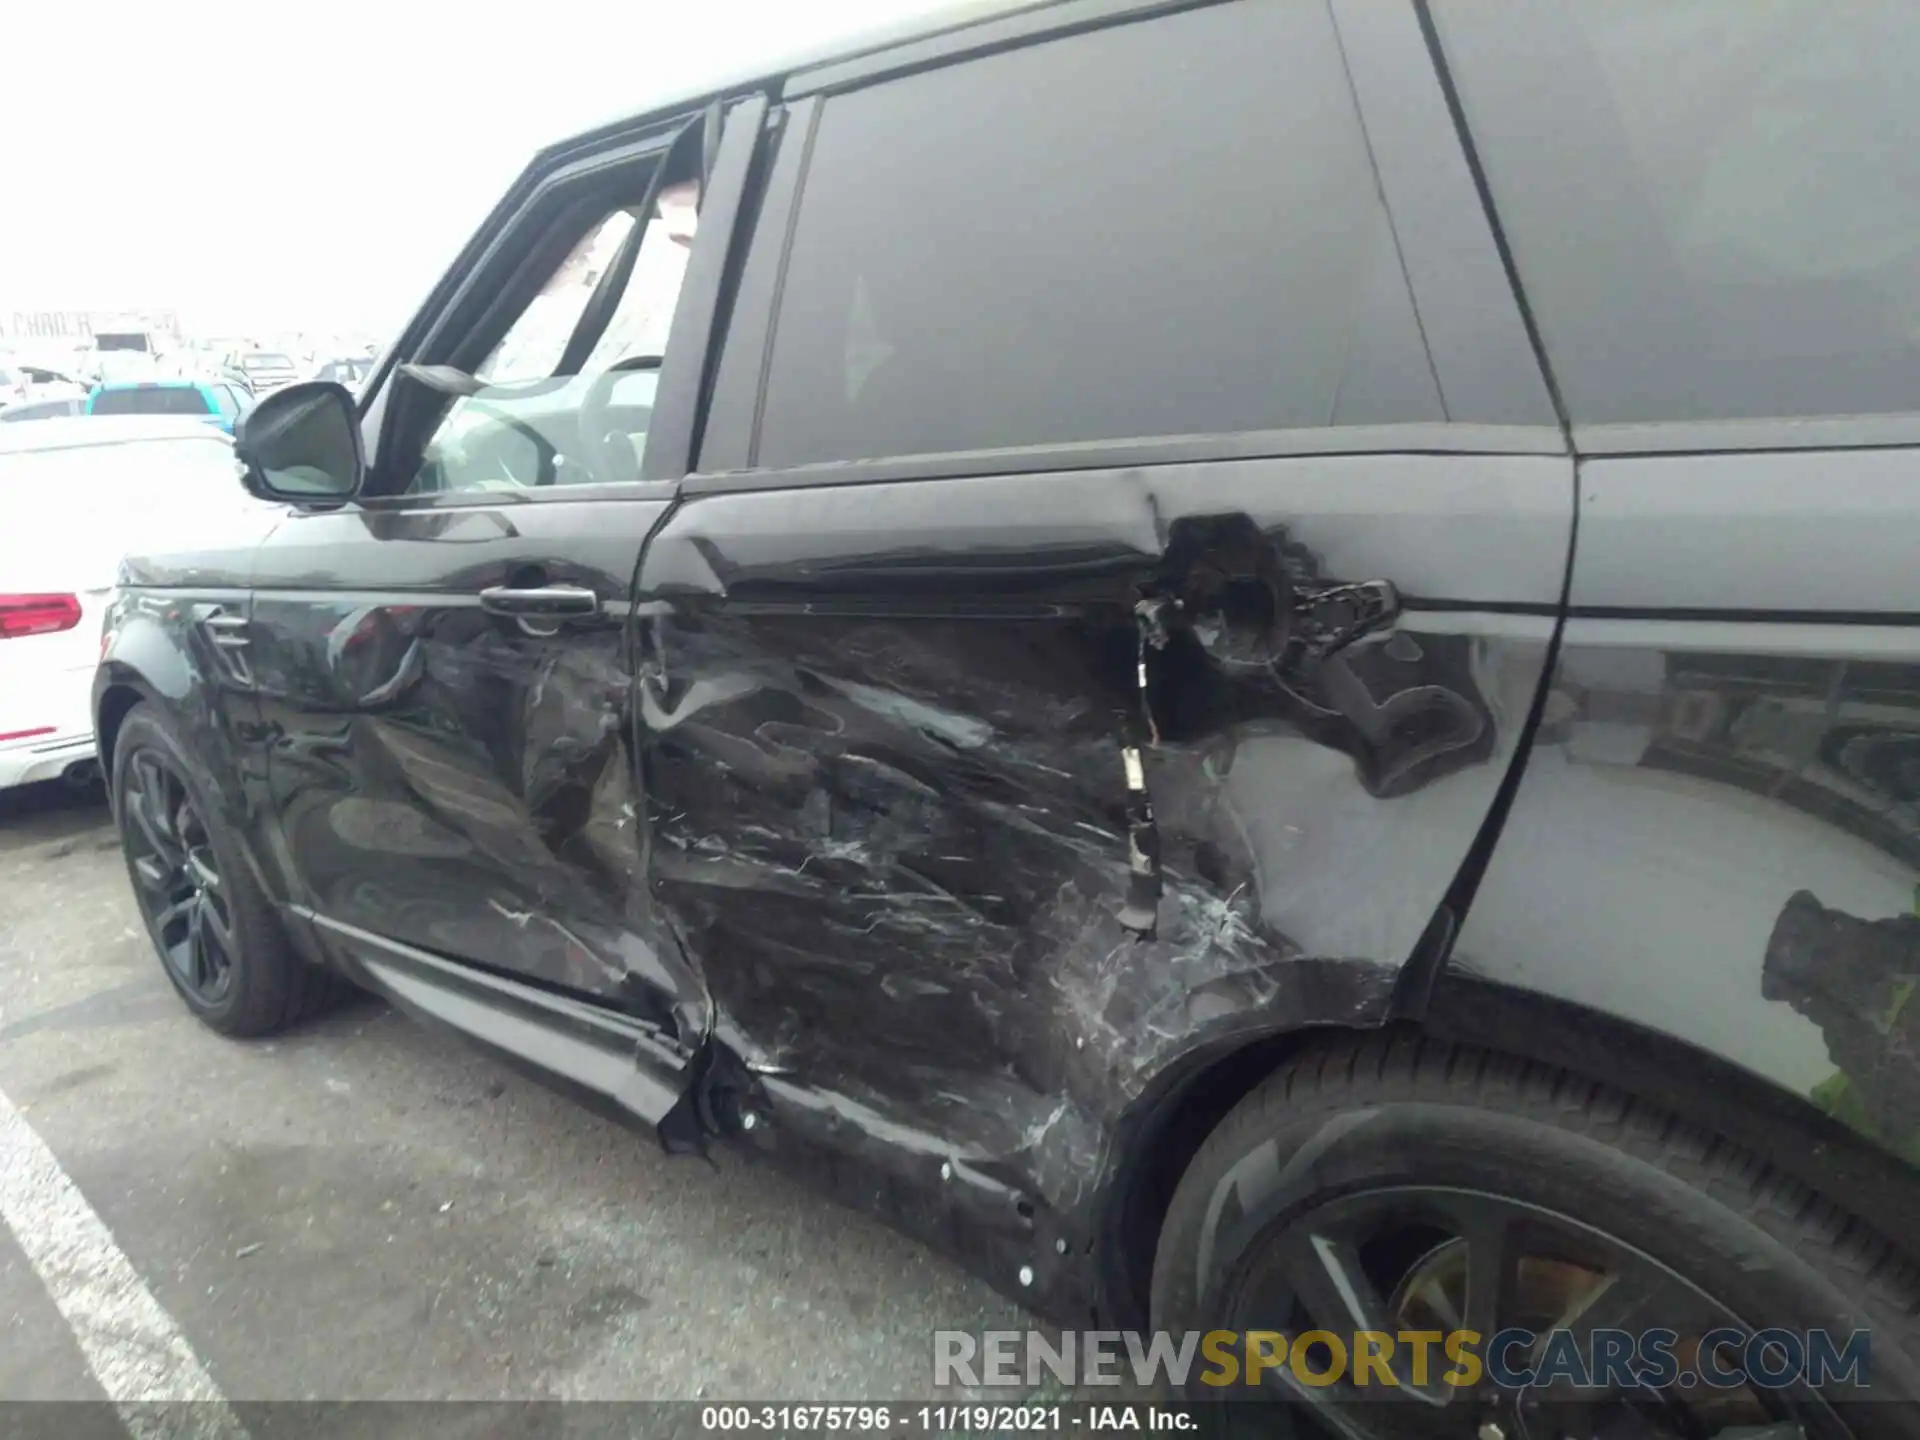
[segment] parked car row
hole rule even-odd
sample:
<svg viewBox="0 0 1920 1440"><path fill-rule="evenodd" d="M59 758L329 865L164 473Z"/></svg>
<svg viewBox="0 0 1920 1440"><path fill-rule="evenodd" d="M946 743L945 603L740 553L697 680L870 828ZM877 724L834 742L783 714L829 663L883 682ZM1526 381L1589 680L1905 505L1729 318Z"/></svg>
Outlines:
<svg viewBox="0 0 1920 1440"><path fill-rule="evenodd" d="M66 398L73 395L84 395L88 385L69 374L52 368L19 360L0 358L0 408L35 401Z"/></svg>
<svg viewBox="0 0 1920 1440"><path fill-rule="evenodd" d="M204 416L230 434L237 419L262 395L301 377L287 356L271 352L235 352L214 369L197 374L170 375L144 352L112 352L124 359L125 368L87 387L43 369L0 370L0 383L19 399L0 407L0 423L45 419L76 414L151 414ZM319 369L321 377L355 387L369 375L373 361L363 356L329 361Z"/></svg>
<svg viewBox="0 0 1920 1440"><path fill-rule="evenodd" d="M142 414L202 417L215 423L224 433L232 434L236 420L254 403L255 396L243 386L227 380L199 381L180 380L101 385L88 396L86 413L93 415L121 415Z"/></svg>
<svg viewBox="0 0 1920 1440"><path fill-rule="evenodd" d="M78 415L161 415L201 417L231 435L236 420L254 403L254 395L242 385L228 380L146 379L102 383L77 396L34 400L0 409L0 424L41 420Z"/></svg>
<svg viewBox="0 0 1920 1440"><path fill-rule="evenodd" d="M122 342L72 352L64 367L0 353L0 420L23 420L73 412L61 409L19 408L47 401L83 399L96 387L223 383L253 398L305 377L337 380L353 389L366 379L374 365L370 347L365 351L324 352L298 359L284 351L238 346L215 350L200 345L159 351L145 335L106 335L98 340ZM209 413L231 415L225 401L209 407Z"/></svg>

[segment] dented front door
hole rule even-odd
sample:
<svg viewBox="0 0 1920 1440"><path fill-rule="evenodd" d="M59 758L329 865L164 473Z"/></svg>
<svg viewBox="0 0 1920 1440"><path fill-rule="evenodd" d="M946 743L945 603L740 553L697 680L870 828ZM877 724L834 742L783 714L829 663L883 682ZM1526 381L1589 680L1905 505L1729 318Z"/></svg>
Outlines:
<svg viewBox="0 0 1920 1440"><path fill-rule="evenodd" d="M693 1045L706 1029L698 995L651 903L630 742L629 585L646 535L668 504L669 486L617 499L574 500L562 489L537 498L465 496L456 505L404 498L331 513L291 515L261 552L250 651L267 729L269 776L288 873L326 940L370 956L399 946L613 1005L656 1028L667 1043Z"/></svg>
<svg viewBox="0 0 1920 1440"><path fill-rule="evenodd" d="M1315 1023L1375 1023L1487 817L1539 683L1568 559L1573 499L1570 461L1560 453L1335 455L803 488L696 478L642 561L641 717L653 814L655 891L705 972L719 1036L757 1073L820 1094L874 1135L921 1135L1065 1206L1091 1181L1110 1126L1181 1055L1222 1037Z"/></svg>

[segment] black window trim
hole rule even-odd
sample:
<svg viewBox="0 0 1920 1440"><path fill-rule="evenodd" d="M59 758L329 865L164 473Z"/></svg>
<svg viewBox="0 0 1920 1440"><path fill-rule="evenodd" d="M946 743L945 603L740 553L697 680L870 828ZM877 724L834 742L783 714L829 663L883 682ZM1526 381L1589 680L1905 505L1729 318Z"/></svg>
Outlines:
<svg viewBox="0 0 1920 1440"><path fill-rule="evenodd" d="M693 127L696 134L707 105L701 104L649 126L641 135L620 134L587 152L570 152L567 161L542 175L509 210L504 204L490 218L488 243L462 252L464 267L443 303L408 326L407 361L458 363L503 324L510 326L537 286L579 238L557 222L574 213L604 216L604 191L637 165L663 163ZM496 507L503 503L562 503L611 498L655 499L674 490L673 479L644 474L640 482L577 485L515 492L481 491L409 496L380 458L405 440L409 412L424 402L388 404L399 345L383 358L378 386L370 386L362 404L363 424L378 431L370 482L385 482L358 501L363 507L380 509ZM669 334L669 350L677 358L662 371L662 390L682 369L692 372L695 389L706 366L712 319L719 297L720 263L701 268L702 253L730 250L747 166L743 158L736 167L721 162L701 203L701 238L722 235L720 245L695 245ZM745 130L749 156L768 102L763 93L752 91L722 103L727 117L722 134L723 160L729 139ZM664 416L656 399L652 437L675 425L687 428L675 448L682 457L691 453L694 404ZM678 350L684 324L689 343L700 342L702 354Z"/></svg>
<svg viewBox="0 0 1920 1440"><path fill-rule="evenodd" d="M1047 0L1030 8L976 21L841 60L832 61L793 73L782 84L779 95L789 100L817 94L828 95L990 54L1119 24L1227 3L1235 0Z"/></svg>
<svg viewBox="0 0 1920 1440"><path fill-rule="evenodd" d="M1477 425L1438 421L1117 439L824 462L779 468L692 472L681 487L686 495L916 479L957 479L1002 474L1065 472L1092 469L1359 454L1508 455L1567 456L1565 437L1556 426Z"/></svg>
<svg viewBox="0 0 1920 1440"><path fill-rule="evenodd" d="M390 457L425 408L440 409L421 393L396 395L395 376L401 363L452 363L459 344L502 324L509 326L579 236L564 242L557 221L576 209L590 226L594 192L639 164L663 160L690 117L684 114L652 124L641 135L624 135L516 186L461 254L426 308L416 315L382 359L376 378L363 395L360 408L369 464L368 488L360 500L398 499L412 476L395 477Z"/></svg>
<svg viewBox="0 0 1920 1440"><path fill-rule="evenodd" d="M762 137L762 151L775 151L765 158L766 175L756 214L747 219L748 235L734 238L740 258L728 303L727 325L713 358L713 387L693 468L716 472L757 467L760 426L793 229L822 104L819 96L811 96L779 109L780 127Z"/></svg>
<svg viewBox="0 0 1920 1440"><path fill-rule="evenodd" d="M673 498L679 488L675 482L628 481L587 483L548 487L531 487L517 490L467 489L362 497L357 503L362 510L384 513L473 509L494 511L526 504L567 504L615 500L654 501Z"/></svg>
<svg viewBox="0 0 1920 1440"><path fill-rule="evenodd" d="M1897 448L1920 447L1920 413L1879 413L1847 416L1771 417L1679 421L1611 422L1572 426L1574 452L1583 456Z"/></svg>
<svg viewBox="0 0 1920 1440"><path fill-rule="evenodd" d="M1449 101L1442 59L1430 42L1417 0L1328 0L1358 111L1445 414L1524 413L1523 424L1566 425L1491 211L1475 171L1470 143Z"/></svg>
<svg viewBox="0 0 1920 1440"><path fill-rule="evenodd" d="M642 481L677 481L690 471L700 429L702 405L717 339L717 320L733 254L743 243L738 233L746 188L754 161L766 141L765 124L769 106L765 95L754 95L726 108L708 187L701 195L699 224L669 328L665 354L671 363L663 364L642 459Z"/></svg>

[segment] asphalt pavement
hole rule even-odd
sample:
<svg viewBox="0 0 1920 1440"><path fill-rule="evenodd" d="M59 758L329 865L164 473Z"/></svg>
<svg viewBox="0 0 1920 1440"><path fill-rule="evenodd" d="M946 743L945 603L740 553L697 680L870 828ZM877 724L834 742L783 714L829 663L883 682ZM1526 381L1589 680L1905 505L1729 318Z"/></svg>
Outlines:
<svg viewBox="0 0 1920 1440"><path fill-rule="evenodd" d="M264 1043L227 1041L195 1023L172 993L142 931L103 800L38 787L0 795L0 1119L11 1106L18 1144L44 1143L48 1173L0 1226L0 1400L96 1399L125 1384L122 1351L135 1344L115 1307L143 1286L174 1340L228 1401L519 1399L867 1400L929 1396L933 1330L1010 1328L1027 1323L1017 1308L918 1245L740 1158L678 1159L367 997ZM131 1271L97 1272L88 1247L115 1247ZM120 1290L102 1299L100 1273L122 1274Z"/></svg>

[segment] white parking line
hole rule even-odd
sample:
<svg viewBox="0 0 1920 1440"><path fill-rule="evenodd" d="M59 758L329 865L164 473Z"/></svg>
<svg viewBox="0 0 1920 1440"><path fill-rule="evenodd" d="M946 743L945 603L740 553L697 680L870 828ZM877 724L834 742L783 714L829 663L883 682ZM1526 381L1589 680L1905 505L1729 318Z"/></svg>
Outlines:
<svg viewBox="0 0 1920 1440"><path fill-rule="evenodd" d="M107 1228L37 1134L0 1091L0 1214L70 1327L91 1370L135 1440L246 1440L247 1433L176 1325L141 1280Z"/></svg>

